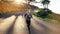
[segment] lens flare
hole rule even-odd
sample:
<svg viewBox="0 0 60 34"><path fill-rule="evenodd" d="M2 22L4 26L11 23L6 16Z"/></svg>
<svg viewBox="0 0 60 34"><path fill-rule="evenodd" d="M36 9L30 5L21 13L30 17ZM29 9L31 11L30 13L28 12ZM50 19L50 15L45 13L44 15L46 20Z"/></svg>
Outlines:
<svg viewBox="0 0 60 34"><path fill-rule="evenodd" d="M15 2L16 4L25 3L25 0L15 0Z"/></svg>

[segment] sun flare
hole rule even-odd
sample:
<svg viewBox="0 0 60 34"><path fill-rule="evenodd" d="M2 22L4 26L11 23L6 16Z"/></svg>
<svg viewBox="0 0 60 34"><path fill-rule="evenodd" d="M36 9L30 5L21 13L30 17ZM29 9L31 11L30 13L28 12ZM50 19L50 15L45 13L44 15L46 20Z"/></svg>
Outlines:
<svg viewBox="0 0 60 34"><path fill-rule="evenodd" d="M16 4L25 3L25 0L15 0L15 2Z"/></svg>

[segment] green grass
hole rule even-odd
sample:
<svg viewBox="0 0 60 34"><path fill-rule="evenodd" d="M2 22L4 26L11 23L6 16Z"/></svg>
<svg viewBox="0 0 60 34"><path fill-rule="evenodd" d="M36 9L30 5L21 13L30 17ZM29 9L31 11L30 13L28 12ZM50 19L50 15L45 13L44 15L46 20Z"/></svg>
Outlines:
<svg viewBox="0 0 60 34"><path fill-rule="evenodd" d="M34 13L35 16L42 20L47 22L48 23L53 24L59 26L60 26L60 15L59 14L51 13L53 14L48 14L48 16L44 18L40 17L39 18L36 14L38 13Z"/></svg>
<svg viewBox="0 0 60 34"><path fill-rule="evenodd" d="M44 18L44 19L40 17L37 18L41 19L41 20L46 21L47 23L52 24L57 26L60 26L60 21L54 19ZM37 16L36 16L37 17Z"/></svg>

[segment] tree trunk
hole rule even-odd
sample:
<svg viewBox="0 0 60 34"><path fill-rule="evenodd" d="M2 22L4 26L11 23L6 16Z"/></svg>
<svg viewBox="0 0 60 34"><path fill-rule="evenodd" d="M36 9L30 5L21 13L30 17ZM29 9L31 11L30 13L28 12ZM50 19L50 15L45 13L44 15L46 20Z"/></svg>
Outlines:
<svg viewBox="0 0 60 34"><path fill-rule="evenodd" d="M47 5L47 10L48 8L48 3Z"/></svg>

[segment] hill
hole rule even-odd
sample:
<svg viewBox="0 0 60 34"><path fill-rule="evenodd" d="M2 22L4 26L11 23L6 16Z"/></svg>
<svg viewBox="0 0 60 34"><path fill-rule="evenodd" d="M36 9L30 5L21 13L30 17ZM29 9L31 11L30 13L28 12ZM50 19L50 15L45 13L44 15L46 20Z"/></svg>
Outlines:
<svg viewBox="0 0 60 34"><path fill-rule="evenodd" d="M52 12L53 13L48 13L44 11L41 11L41 9L37 11L33 14L36 16L40 19L49 23L52 24L59 26L60 26L60 15L58 14L56 14ZM47 16L47 14L48 14L48 15Z"/></svg>

